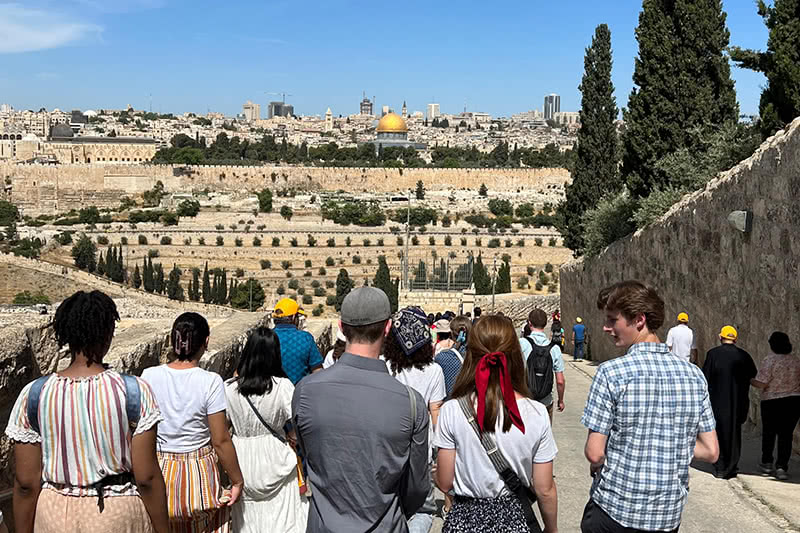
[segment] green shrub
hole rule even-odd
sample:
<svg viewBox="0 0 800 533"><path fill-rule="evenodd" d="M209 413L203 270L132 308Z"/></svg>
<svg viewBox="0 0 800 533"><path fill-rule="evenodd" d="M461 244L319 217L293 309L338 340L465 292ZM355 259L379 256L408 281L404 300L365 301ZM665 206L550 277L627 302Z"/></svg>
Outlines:
<svg viewBox="0 0 800 533"><path fill-rule="evenodd" d="M172 241L171 237L165 235L161 237L160 242L161 245L171 245L172 243Z"/></svg>
<svg viewBox="0 0 800 533"><path fill-rule="evenodd" d="M97 237L97 243L100 245L108 245L109 241L107 237L102 235Z"/></svg>
<svg viewBox="0 0 800 533"><path fill-rule="evenodd" d="M380 246L384 246L384 240L383 238L379 238L378 240L377 238L377 245Z"/></svg>
<svg viewBox="0 0 800 533"><path fill-rule="evenodd" d="M517 244L518 247L524 247L525 245L525 240L521 238L519 239L518 239L516 244Z"/></svg>
<svg viewBox="0 0 800 533"><path fill-rule="evenodd" d="M310 277L312 276L312 272L309 270L308 270L304 272L303 277Z"/></svg>
<svg viewBox="0 0 800 533"><path fill-rule="evenodd" d="M252 243L254 247L260 247L262 243L261 239L256 236L253 239Z"/></svg>
<svg viewBox="0 0 800 533"><path fill-rule="evenodd" d="M284 295L286 290L282 284L280 284L276 289L276 294L280 295Z"/></svg>
<svg viewBox="0 0 800 533"><path fill-rule="evenodd" d="M354 255L353 257L352 255L352 260L353 264L360 264L361 262L361 257L358 255Z"/></svg>
<svg viewBox="0 0 800 533"><path fill-rule="evenodd" d="M547 273L552 273L554 268L552 264L549 262L545 264L544 271Z"/></svg>
<svg viewBox="0 0 800 533"><path fill-rule="evenodd" d="M307 240L307 246L310 247L315 247L317 242L317 240L310 234L309 233Z"/></svg>
<svg viewBox="0 0 800 533"><path fill-rule="evenodd" d="M476 238L475 241L475 246L479 246L478 247L482 246L482 239L480 238Z"/></svg>
<svg viewBox="0 0 800 533"><path fill-rule="evenodd" d="M260 265L262 270L271 269L271 261L265 259L261 259L263 260L260 260Z"/></svg>
<svg viewBox="0 0 800 533"><path fill-rule="evenodd" d="M327 239L327 246L330 247L335 247L336 243L335 242L335 238L331 238Z"/></svg>
<svg viewBox="0 0 800 533"><path fill-rule="evenodd" d="M138 244L141 245L147 245L148 243L146 236L140 234L139 236L138 234Z"/></svg>
<svg viewBox="0 0 800 533"><path fill-rule="evenodd" d="M543 242L542 239L537 237L534 242L536 247L541 247Z"/></svg>
<svg viewBox="0 0 800 533"><path fill-rule="evenodd" d="M600 200L596 207L585 213L582 219L584 228L584 241L585 245L584 252L588 257L596 256L606 247L617 240L633 232L636 228L633 219L636 206L635 200L631 199L627 191L613 196L607 196Z"/></svg>
<svg viewBox="0 0 800 533"><path fill-rule="evenodd" d="M273 237L272 240L271 246L274 247L279 247L280 245L280 238L278 237Z"/></svg>
<svg viewBox="0 0 800 533"><path fill-rule="evenodd" d="M313 299L312 295L308 294L304 294L302 298L302 303L305 305L309 305L313 303Z"/></svg>
<svg viewBox="0 0 800 533"><path fill-rule="evenodd" d="M517 287L520 289L524 289L528 287L529 285L529 278L526 276L520 276L517 281Z"/></svg>
<svg viewBox="0 0 800 533"><path fill-rule="evenodd" d="M404 240L403 237L398 236L396 240L396 242L398 246L402 246L404 244Z"/></svg>
<svg viewBox="0 0 800 533"><path fill-rule="evenodd" d="M295 279L291 279L288 283L288 287L293 290L297 290L299 287L299 280Z"/></svg>
<svg viewBox="0 0 800 533"><path fill-rule="evenodd" d="M325 286L327 289L331 289L335 287L335 282L332 280L326 280L325 282Z"/></svg>
<svg viewBox="0 0 800 533"><path fill-rule="evenodd" d="M290 261L286 260L282 260L281 263L281 267L285 270L289 270L287 269L291 268L292 264Z"/></svg>
<svg viewBox="0 0 800 533"><path fill-rule="evenodd" d="M449 235L445 237L444 242L445 246L451 246L452 244L452 240L450 236Z"/></svg>
<svg viewBox="0 0 800 533"><path fill-rule="evenodd" d="M311 268L312 266L312 261L310 259L306 259L304 264L306 268Z"/></svg>
<svg viewBox="0 0 800 533"><path fill-rule="evenodd" d="M232 224L228 226L230 227L229 228L234 231L236 230L238 226L236 224Z"/></svg>
<svg viewBox="0 0 800 533"><path fill-rule="evenodd" d="M549 239L549 243L548 243L550 247L555 247L557 244L557 240L554 236Z"/></svg>
<svg viewBox="0 0 800 533"><path fill-rule="evenodd" d="M334 260L331 256L327 257L325 261L327 267L328 266L334 266Z"/></svg>
<svg viewBox="0 0 800 533"><path fill-rule="evenodd" d="M245 276L245 272L244 269L240 268L237 268L235 271L235 276L238 278L240 278Z"/></svg>
<svg viewBox="0 0 800 533"><path fill-rule="evenodd" d="M222 224L216 224L215 227L215 229L219 231L224 230L224 225Z"/></svg>
<svg viewBox="0 0 800 533"><path fill-rule="evenodd" d="M350 247L352 242L351 237L348 236L345 241L345 243L347 247Z"/></svg>
<svg viewBox="0 0 800 533"><path fill-rule="evenodd" d="M429 239L429 244L432 246L434 246L436 243L435 237L434 236L430 236Z"/></svg>
<svg viewBox="0 0 800 533"><path fill-rule="evenodd" d="M535 271L534 267L530 266L528 266L527 269L527 275L531 277L534 276L535 272Z"/></svg>
<svg viewBox="0 0 800 533"><path fill-rule="evenodd" d="M328 295L326 298L326 305L330 306L334 306L336 302L336 296L334 295Z"/></svg>
<svg viewBox="0 0 800 533"><path fill-rule="evenodd" d="M461 247L462 246L467 246L467 239L466 237L462 237L460 240Z"/></svg>
<svg viewBox="0 0 800 533"><path fill-rule="evenodd" d="M504 242L506 248L508 248L512 247L513 244L511 239L506 239Z"/></svg>
<svg viewBox="0 0 800 533"><path fill-rule="evenodd" d="M217 236L216 239L216 245L219 246L223 246L224 244L224 238L221 236Z"/></svg>
<svg viewBox="0 0 800 533"><path fill-rule="evenodd" d="M317 280L313 280L311 283L311 287L314 288L320 287L321 285L321 283Z"/></svg>
<svg viewBox="0 0 800 533"><path fill-rule="evenodd" d="M304 295L305 293L305 289L304 287L300 287L297 289L297 293L300 295Z"/></svg>
<svg viewBox="0 0 800 533"><path fill-rule="evenodd" d="M413 237L412 235L411 241L412 245L418 245L419 243L419 239L415 234Z"/></svg>
<svg viewBox="0 0 800 533"><path fill-rule="evenodd" d="M363 246L365 247L369 247L371 243L370 239L366 238L364 239L363 240Z"/></svg>
<svg viewBox="0 0 800 533"><path fill-rule="evenodd" d="M298 241L296 237L292 237L290 241L290 245L293 247L297 247L298 245Z"/></svg>
<svg viewBox="0 0 800 533"><path fill-rule="evenodd" d="M322 287L318 287L314 289L314 296L320 297L325 296L326 296L326 290Z"/></svg>
<svg viewBox="0 0 800 533"><path fill-rule="evenodd" d="M312 309L312 316L313 316L317 317L322 315L323 312L323 308L320 306L318 306Z"/></svg>
<svg viewBox="0 0 800 533"><path fill-rule="evenodd" d="M292 272L287 270L285 273L286 278L292 278L293 276Z"/></svg>
<svg viewBox="0 0 800 533"><path fill-rule="evenodd" d="M192 239L189 237L185 238L184 237L183 244L186 246L191 246Z"/></svg>
<svg viewBox="0 0 800 533"><path fill-rule="evenodd" d="M541 291L543 287L543 284L540 282L542 281L537 281L535 285L535 289L538 291Z"/></svg>
<svg viewBox="0 0 800 533"><path fill-rule="evenodd" d="M150 258L154 258L159 257L159 251L154 249L149 249L148 252L148 257Z"/></svg>
<svg viewBox="0 0 800 533"><path fill-rule="evenodd" d="M500 239L496 238L493 238L489 240L488 244L488 248L496 248L500 247L501 241L500 243Z"/></svg>
<svg viewBox="0 0 800 533"><path fill-rule="evenodd" d="M325 267L319 267L318 271L318 275L323 276L327 274L327 271Z"/></svg>
<svg viewBox="0 0 800 533"><path fill-rule="evenodd" d="M200 246L204 246L205 244L205 239L204 237L200 237L198 240L198 243Z"/></svg>

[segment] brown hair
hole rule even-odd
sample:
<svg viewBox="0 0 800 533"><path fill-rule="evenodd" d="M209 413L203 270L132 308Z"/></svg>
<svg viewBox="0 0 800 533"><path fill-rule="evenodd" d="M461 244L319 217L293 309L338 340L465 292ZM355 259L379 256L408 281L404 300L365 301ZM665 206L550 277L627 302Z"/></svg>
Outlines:
<svg viewBox="0 0 800 533"><path fill-rule="evenodd" d="M461 331L463 330L468 340L472 326L472 322L468 316L459 316L452 319L450 323L451 337L454 341L456 341ZM453 349L460 351L462 345L458 342L454 342Z"/></svg>
<svg viewBox="0 0 800 533"><path fill-rule="evenodd" d="M468 337L467 352L460 372L456 379L451 398L469 397L476 392L475 372L482 357L487 353L502 352L505 356L514 391L526 397L530 395L526 381L526 374L519 341L511 321L501 316L491 315L482 317L473 327ZM494 366L491 370L486 395L486 405L483 424L486 431L494 431L500 407L503 411L503 432L509 431L511 424L511 418L503 400L500 384L500 368Z"/></svg>
<svg viewBox="0 0 800 533"><path fill-rule="evenodd" d="M546 313L542 309L536 308L529 313L528 320L532 326L537 329L542 329L546 327L548 318Z"/></svg>
<svg viewBox="0 0 800 533"><path fill-rule="evenodd" d="M599 309L604 310L616 311L623 315L627 320L634 320L640 313L645 316L646 324L649 331L654 332L663 325L665 317L664 309L665 304L654 288L647 286L637 280L629 280L615 284L600 291L597 304Z"/></svg>
<svg viewBox="0 0 800 533"><path fill-rule="evenodd" d="M387 321L382 321L362 326L355 326L342 323L341 328L342 332L349 343L359 343L372 344L381 339L384 335L385 326Z"/></svg>
<svg viewBox="0 0 800 533"><path fill-rule="evenodd" d="M341 340L337 339L333 347L333 352L332 356L335 361L339 361L338 360L345 351L346 346L346 342Z"/></svg>

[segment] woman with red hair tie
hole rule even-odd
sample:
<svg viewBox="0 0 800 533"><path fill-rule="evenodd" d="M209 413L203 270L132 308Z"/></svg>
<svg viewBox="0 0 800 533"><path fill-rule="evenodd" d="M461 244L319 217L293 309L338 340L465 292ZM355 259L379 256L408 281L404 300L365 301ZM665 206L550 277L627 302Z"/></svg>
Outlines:
<svg viewBox="0 0 800 533"><path fill-rule="evenodd" d="M443 533L458 533L471 531L517 533L541 531L531 508L531 500L537 499L543 520L545 533L557 532L557 497L552 465L557 451L545 406L529 398L519 341L510 319L494 315L484 317L473 326L467 341L467 354L453 390L452 400L446 402L441 409L434 443L439 449L437 461L436 483L443 492L454 490L456 499L444 525Z"/></svg>

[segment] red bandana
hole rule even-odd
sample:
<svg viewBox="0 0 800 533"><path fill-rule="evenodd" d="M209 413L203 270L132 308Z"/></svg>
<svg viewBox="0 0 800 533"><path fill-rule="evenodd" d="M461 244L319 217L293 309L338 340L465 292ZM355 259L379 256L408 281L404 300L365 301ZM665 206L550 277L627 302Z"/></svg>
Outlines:
<svg viewBox="0 0 800 533"><path fill-rule="evenodd" d="M478 398L477 411L477 422L482 432L483 430L486 393L491 370L494 367L499 367L500 373L500 383L503 399L511 417L512 424L519 428L523 435L525 431L524 424L520 415L506 360L505 354L501 352L494 352L483 355L475 371L475 380Z"/></svg>

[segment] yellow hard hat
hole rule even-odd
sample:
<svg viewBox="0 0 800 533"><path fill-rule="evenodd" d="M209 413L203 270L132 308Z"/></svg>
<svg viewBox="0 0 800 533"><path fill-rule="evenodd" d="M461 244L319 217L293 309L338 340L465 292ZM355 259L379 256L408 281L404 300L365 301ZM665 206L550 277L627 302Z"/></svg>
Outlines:
<svg viewBox="0 0 800 533"><path fill-rule="evenodd" d="M582 322L582 318L580 317L576 317L576 321L577 323L581 323Z"/></svg>
<svg viewBox="0 0 800 533"><path fill-rule="evenodd" d="M720 334L720 338L728 340L736 341L738 336L737 330L733 326L727 325L721 328Z"/></svg>
<svg viewBox="0 0 800 533"><path fill-rule="evenodd" d="M688 323L689 319L688 314L684 312L680 312L677 317L677 321L683 323Z"/></svg>

